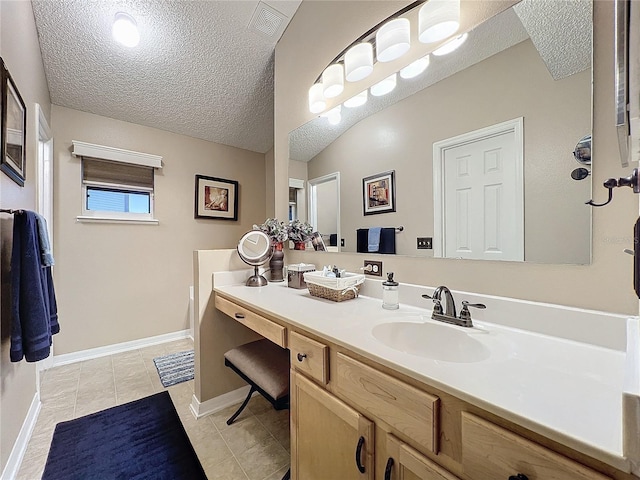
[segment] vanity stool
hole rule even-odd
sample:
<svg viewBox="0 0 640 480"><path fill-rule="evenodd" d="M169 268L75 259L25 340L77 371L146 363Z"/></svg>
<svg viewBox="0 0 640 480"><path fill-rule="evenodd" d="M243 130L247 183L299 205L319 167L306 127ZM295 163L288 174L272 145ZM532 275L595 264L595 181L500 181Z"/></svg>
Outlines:
<svg viewBox="0 0 640 480"><path fill-rule="evenodd" d="M240 407L226 422L230 426L245 408L254 392L258 392L273 405L276 410L289 409L289 351L266 339L262 339L242 345L225 353L225 365L231 368L251 386L249 393Z"/></svg>

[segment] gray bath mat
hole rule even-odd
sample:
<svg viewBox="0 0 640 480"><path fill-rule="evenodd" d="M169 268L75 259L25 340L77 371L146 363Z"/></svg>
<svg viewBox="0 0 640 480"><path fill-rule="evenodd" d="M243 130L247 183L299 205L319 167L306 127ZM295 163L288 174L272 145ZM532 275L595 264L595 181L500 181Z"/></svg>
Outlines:
<svg viewBox="0 0 640 480"><path fill-rule="evenodd" d="M183 382L188 381L194 378L194 350L187 351L170 354L154 358L153 360L158 372L161 382L165 388Z"/></svg>

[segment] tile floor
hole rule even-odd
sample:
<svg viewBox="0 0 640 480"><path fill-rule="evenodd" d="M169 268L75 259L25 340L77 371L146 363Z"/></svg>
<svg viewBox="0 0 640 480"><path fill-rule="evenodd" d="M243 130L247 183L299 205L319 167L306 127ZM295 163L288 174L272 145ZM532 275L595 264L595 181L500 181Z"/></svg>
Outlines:
<svg viewBox="0 0 640 480"><path fill-rule="evenodd" d="M40 480L56 423L82 416L156 393L165 389L160 382L153 360L156 356L193 349L193 341L186 339L50 369L41 378L41 410L18 475L17 480ZM167 389L209 480L280 480L289 468L290 455L288 410L276 412L269 403L260 396L254 396L240 417L229 427L225 422L238 406L230 407L215 414L196 420L189 409L194 386L190 380Z"/></svg>

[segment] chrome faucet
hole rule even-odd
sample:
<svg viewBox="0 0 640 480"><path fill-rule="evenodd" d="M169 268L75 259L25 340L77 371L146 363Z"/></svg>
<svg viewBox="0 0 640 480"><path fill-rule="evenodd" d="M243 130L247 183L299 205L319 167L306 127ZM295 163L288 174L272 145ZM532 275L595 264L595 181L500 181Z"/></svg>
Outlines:
<svg viewBox="0 0 640 480"><path fill-rule="evenodd" d="M455 301L452 293L447 286L439 286L434 290L433 297L423 293L422 298L433 299L434 305L432 319L464 327L472 327L473 325L469 307L483 309L487 307L483 304L471 304L466 301L462 302L463 307L458 318L457 315ZM444 300L444 312L443 310L442 301ZM444 293L444 299L442 297Z"/></svg>

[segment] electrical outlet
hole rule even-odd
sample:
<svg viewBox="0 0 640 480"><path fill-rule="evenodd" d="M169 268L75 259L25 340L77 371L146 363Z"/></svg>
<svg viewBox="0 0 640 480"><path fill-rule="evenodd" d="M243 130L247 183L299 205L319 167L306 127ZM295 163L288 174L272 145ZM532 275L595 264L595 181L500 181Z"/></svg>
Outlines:
<svg viewBox="0 0 640 480"><path fill-rule="evenodd" d="M417 237L417 249L432 249L432 237Z"/></svg>
<svg viewBox="0 0 640 480"><path fill-rule="evenodd" d="M374 261L364 260L364 271L365 275L382 276L382 261Z"/></svg>

